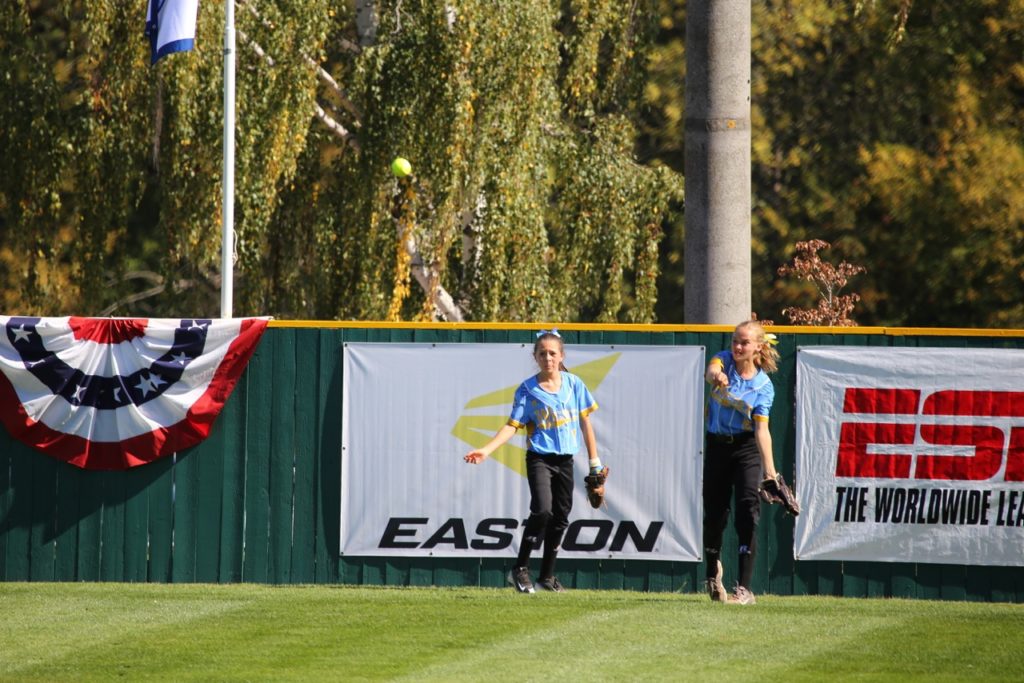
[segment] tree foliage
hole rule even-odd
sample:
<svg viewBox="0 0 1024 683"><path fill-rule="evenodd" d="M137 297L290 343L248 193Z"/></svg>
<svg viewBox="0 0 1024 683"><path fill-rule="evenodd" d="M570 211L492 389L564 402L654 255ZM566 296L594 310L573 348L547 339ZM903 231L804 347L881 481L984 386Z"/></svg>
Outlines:
<svg viewBox="0 0 1024 683"><path fill-rule="evenodd" d="M145 6L108 0L37 0L6 3L0 10L0 72L7 82L0 112L4 173L0 179L0 228L4 232L5 310L79 314L149 312L214 315L219 279L222 85L220 62L222 7L206 2L200 12L196 51L185 57L170 57L150 69L147 45L140 35ZM260 262L277 202L277 188L293 175L298 155L304 147L315 76L291 48L293 44L321 44L326 36L327 2L302 2L267 7L274 28L253 27L269 48L282 55L273 70L243 62L237 90L239 127L236 166L239 268L244 278ZM141 281L156 297L141 308L110 306L135 294Z"/></svg>
<svg viewBox="0 0 1024 683"><path fill-rule="evenodd" d="M796 243L819 238L830 243L838 256L867 266L868 272L857 280L861 300L857 317L862 324L887 325L1024 327L1024 187L1020 182L1024 141L1024 4L1019 0L918 1L878 0L846 3L776 0L752 5L753 305L768 315L799 303L804 292L800 282L777 277L777 267L793 258ZM642 157L682 168L681 112L686 111L673 62L686 58L679 28L685 20L684 2L663 0L662 18L669 27L659 35L648 87ZM661 320L682 320L682 304L674 293L682 280L679 235L669 238L675 250L663 253L663 286L657 311Z"/></svg>
<svg viewBox="0 0 1024 683"><path fill-rule="evenodd" d="M782 313L793 325L838 326L855 326L856 322L850 317L860 297L857 293L840 294L852 276L865 272L865 268L843 261L836 265L822 259L819 252L832 246L821 240L812 240L805 242L798 242L795 246L797 252L791 263L785 264L778 269L778 275L807 282L813 286L816 302L813 308L792 306L783 309Z"/></svg>
<svg viewBox="0 0 1024 683"><path fill-rule="evenodd" d="M681 0L520 0L239 0L235 313L314 318L422 318L682 321L683 249L682 193L686 3ZM769 317L802 303L807 283L777 275L802 241L826 240L837 257L869 267L857 280L858 322L875 325L1024 327L1024 19L1024 0L850 0L770 0L752 5L753 304ZM222 3L202 2L196 51L169 56L152 68L141 32L145 3L108 0L13 0L0 6L0 284L3 311L46 314L216 315L219 299ZM387 169L397 154L413 161L412 179L398 182Z"/></svg>
<svg viewBox="0 0 1024 683"><path fill-rule="evenodd" d="M651 320L656 296L657 250L665 219L680 205L679 175L639 165L634 158L635 125L652 12L643 1L625 9L610 0L492 2L488 0L384 0L370 4L377 13L374 38L360 41L353 6L339 0L245 0L237 3L238 49L236 196L236 313L321 318L429 318L439 315L438 292L449 293L458 313L470 319ZM6 309L46 312L214 315L219 282L221 147L221 7L203 2L195 52L169 56L150 69L140 31L143 8L109 0L35 0L1 7L3 68L12 96L0 104L6 172L0 182L0 226L4 239ZM411 159L416 176L402 188L387 169L396 154ZM422 286L410 286L410 270L425 274Z"/></svg>

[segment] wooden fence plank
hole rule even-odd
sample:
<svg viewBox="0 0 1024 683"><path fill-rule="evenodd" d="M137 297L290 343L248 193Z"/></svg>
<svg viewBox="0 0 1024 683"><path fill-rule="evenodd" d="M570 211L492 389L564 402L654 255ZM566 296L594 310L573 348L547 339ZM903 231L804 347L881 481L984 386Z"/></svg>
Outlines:
<svg viewBox="0 0 1024 683"><path fill-rule="evenodd" d="M31 477L31 505L29 579L35 581L50 581L54 580L55 545L54 534L57 509L56 490L57 481L56 476L57 467L60 463L52 458L38 453L34 453L30 459Z"/></svg>
<svg viewBox="0 0 1024 683"><path fill-rule="evenodd" d="M510 333L506 330L492 329L482 330L482 342L492 344L499 344L510 343Z"/></svg>
<svg viewBox="0 0 1024 683"><path fill-rule="evenodd" d="M813 595L818 594L817 577L817 573L815 563L810 561L794 561L793 586L793 591L795 595Z"/></svg>
<svg viewBox="0 0 1024 683"><path fill-rule="evenodd" d="M83 471L71 465L63 464L57 470L56 522L55 527L56 541L55 580L72 582L77 581L78 533L80 486ZM145 581L145 574L140 580Z"/></svg>
<svg viewBox="0 0 1024 683"><path fill-rule="evenodd" d="M497 558L491 558L490 557L480 559L477 585L483 587L501 587L506 585L506 576L513 563L513 559Z"/></svg>
<svg viewBox="0 0 1024 683"><path fill-rule="evenodd" d="M293 583L312 583L315 579L317 490L316 481L318 446L319 406L319 336L316 330L302 330L296 335L295 348L295 426L294 437L295 467L292 552L291 557L290 578Z"/></svg>
<svg viewBox="0 0 1024 683"><path fill-rule="evenodd" d="M480 563L479 558L436 558L433 563L432 585L441 586L472 586L479 585Z"/></svg>
<svg viewBox="0 0 1024 683"><path fill-rule="evenodd" d="M611 559L600 560L600 564L598 582L598 587L602 589L622 590L624 587L624 581L625 563L623 560Z"/></svg>
<svg viewBox="0 0 1024 683"><path fill-rule="evenodd" d="M435 558L414 557L409 559L407 566L407 585L414 586L428 586L433 585L434 575L434 571L437 561Z"/></svg>
<svg viewBox="0 0 1024 683"><path fill-rule="evenodd" d="M124 581L124 547L126 503L126 481L127 473L123 471L106 472L102 478L103 500L102 524L101 528L102 544L100 568L100 581Z"/></svg>
<svg viewBox="0 0 1024 683"><path fill-rule="evenodd" d="M0 438L4 447L0 447L0 581L14 580L8 578L8 561L13 561L14 557L22 554L19 549L11 544L11 533L14 516L15 493L11 476L12 459L20 456L17 452L22 446L9 438L5 430L0 430Z"/></svg>
<svg viewBox="0 0 1024 683"><path fill-rule="evenodd" d="M638 591L645 591L649 590L650 584L650 574L654 567L658 563L646 560L637 560L624 563L623 576L623 587L625 590Z"/></svg>
<svg viewBox="0 0 1024 683"><path fill-rule="evenodd" d="M363 580L364 569L366 565L361 558L348 559L342 558L339 564L340 568L340 575L339 582L345 584L367 585L374 582Z"/></svg>
<svg viewBox="0 0 1024 683"><path fill-rule="evenodd" d="M214 427L220 431L223 449L221 453L218 473L222 486L219 516L219 554L216 572L217 581L227 583L242 581L242 565L244 546L246 439L245 429L246 425L245 407L248 395L248 374L243 372Z"/></svg>
<svg viewBox="0 0 1024 683"><path fill-rule="evenodd" d="M383 558L356 558L362 563L362 583L366 585L387 585L387 567L389 559Z"/></svg>
<svg viewBox="0 0 1024 683"><path fill-rule="evenodd" d="M916 597L916 566L911 563L894 563L890 570L890 597L911 598Z"/></svg>
<svg viewBox="0 0 1024 683"><path fill-rule="evenodd" d="M123 581L135 583L146 582L148 571L148 490L159 472L147 465L134 468L125 473L125 489L123 542L124 546Z"/></svg>
<svg viewBox="0 0 1024 683"><path fill-rule="evenodd" d="M461 335L460 331L452 329L419 329L414 331L412 341L417 343L434 344L444 344L459 343Z"/></svg>
<svg viewBox="0 0 1024 683"><path fill-rule="evenodd" d="M989 599L994 602L1020 602L1024 597L1024 570L1018 567L1001 567L987 567L987 580L989 588Z"/></svg>
<svg viewBox="0 0 1024 683"><path fill-rule="evenodd" d="M393 343L411 343L415 341L416 330L410 329L393 329L389 330L368 330L367 341L381 341Z"/></svg>
<svg viewBox="0 0 1024 683"><path fill-rule="evenodd" d="M986 602L992 600L992 595L993 579L996 574L992 570L997 568L978 566L965 567L966 572L965 589L966 591L965 600Z"/></svg>
<svg viewBox="0 0 1024 683"><path fill-rule="evenodd" d="M339 539L342 443L341 437L342 403L342 360L344 340L348 336L332 331L324 330L319 333L319 349L320 365L318 390L316 472L317 499L316 510L316 582L321 583L330 583L344 580L341 570ZM346 568L344 576L348 576Z"/></svg>
<svg viewBox="0 0 1024 683"><path fill-rule="evenodd" d="M249 379L246 415L245 540L245 552L243 564L243 581L265 583L269 580L270 528L270 461L272 456L271 437L271 414L274 394L273 377L273 366L274 350L278 335L265 335L246 369Z"/></svg>
<svg viewBox="0 0 1024 683"><path fill-rule="evenodd" d="M698 592L703 591L705 576L702 564L693 562L678 562L673 563L674 569L672 580L672 591L685 593Z"/></svg>
<svg viewBox="0 0 1024 683"><path fill-rule="evenodd" d="M273 395L270 408L270 432L269 489L268 493L269 509L269 532L268 581L272 583L289 583L291 568L293 495L294 491L296 390L295 361L296 355L295 329L288 329L286 334L276 336L272 364L272 377Z"/></svg>
<svg viewBox="0 0 1024 683"><path fill-rule="evenodd" d="M79 581L100 581L102 512L106 473L93 471L81 471L78 506L78 560L77 577Z"/></svg>
<svg viewBox="0 0 1024 683"><path fill-rule="evenodd" d="M817 577L818 595L826 595L843 596L843 581L844 563L833 561L823 561L815 563L818 568Z"/></svg>
<svg viewBox="0 0 1024 683"><path fill-rule="evenodd" d="M225 551L221 536L223 501L226 484L224 480L224 458L228 457L224 431L220 427L218 419L207 439L194 449L190 457L196 459L197 487L195 545L195 582L214 583L220 579L221 553Z"/></svg>
<svg viewBox="0 0 1024 683"><path fill-rule="evenodd" d="M148 502L149 554L148 577L149 582L163 583L172 581L172 557L174 510L174 484L177 455L176 454L146 465L154 475L155 479L148 489Z"/></svg>
<svg viewBox="0 0 1024 683"><path fill-rule="evenodd" d="M650 562L650 570L648 573L648 590L655 592L668 592L672 590L672 577L676 570L676 565L681 564L676 562L656 561Z"/></svg>
<svg viewBox="0 0 1024 683"><path fill-rule="evenodd" d="M958 565L952 565L944 564L939 566L941 581L940 598L947 600L951 600L962 601L967 599L967 567Z"/></svg>
<svg viewBox="0 0 1024 683"><path fill-rule="evenodd" d="M394 586L408 586L410 583L410 565L413 558L401 557L389 557L385 559L384 568L384 581L385 585Z"/></svg>
<svg viewBox="0 0 1024 683"><path fill-rule="evenodd" d="M596 589L599 585L599 563L595 560L560 559L556 568L556 573L564 584L570 588L583 589ZM510 562L507 569L511 569L512 563Z"/></svg>
<svg viewBox="0 0 1024 683"><path fill-rule="evenodd" d="M173 583L196 582L196 554L197 534L199 525L200 469L201 453L198 448L192 448L178 454L174 470L173 519L173 540L171 570Z"/></svg>
<svg viewBox="0 0 1024 683"><path fill-rule="evenodd" d="M776 505L762 505L762 518L759 528L764 527L762 537L768 552L762 552L759 545L758 554L766 557L766 592L778 595L791 595L794 591L793 528L794 518L786 514ZM767 519L764 517L766 512L771 516Z"/></svg>
<svg viewBox="0 0 1024 683"><path fill-rule="evenodd" d="M842 595L846 597L867 597L867 581L865 576L866 570L864 563L858 562L843 562L842 589Z"/></svg>
<svg viewBox="0 0 1024 683"><path fill-rule="evenodd" d="M789 595L795 592L795 572L793 551L795 519L785 514L776 506L761 506L770 508L775 520L766 531L770 537L769 546L771 550L769 557L769 589L772 594ZM799 497L795 473L795 405L793 401L776 400L771 409L769 425L773 444L773 456L776 468L794 488ZM797 338L793 335L779 335L777 349L781 356L777 371L770 376L777 396L794 396L796 375L795 360Z"/></svg>
<svg viewBox="0 0 1024 683"><path fill-rule="evenodd" d="M865 563L865 591L867 597L887 597L891 592L891 579L889 566L885 564L869 563Z"/></svg>
<svg viewBox="0 0 1024 683"><path fill-rule="evenodd" d="M917 593L916 597L930 599L940 599L942 590L942 573L940 565L920 563L916 565L917 589Z"/></svg>

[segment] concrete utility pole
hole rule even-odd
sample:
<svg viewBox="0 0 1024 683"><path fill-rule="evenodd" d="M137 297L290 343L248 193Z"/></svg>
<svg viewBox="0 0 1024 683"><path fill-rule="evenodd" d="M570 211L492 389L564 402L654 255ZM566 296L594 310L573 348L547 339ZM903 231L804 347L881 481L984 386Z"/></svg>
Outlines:
<svg viewBox="0 0 1024 683"><path fill-rule="evenodd" d="M379 11L377 5L377 0L356 0L355 6L357 31L360 47L369 47L375 45L376 41L376 36L379 26Z"/></svg>
<svg viewBox="0 0 1024 683"><path fill-rule="evenodd" d="M750 122L751 0L690 0L687 4L686 22L685 147L685 268L684 307L685 323L734 325L747 319L751 312L751 137Z"/></svg>

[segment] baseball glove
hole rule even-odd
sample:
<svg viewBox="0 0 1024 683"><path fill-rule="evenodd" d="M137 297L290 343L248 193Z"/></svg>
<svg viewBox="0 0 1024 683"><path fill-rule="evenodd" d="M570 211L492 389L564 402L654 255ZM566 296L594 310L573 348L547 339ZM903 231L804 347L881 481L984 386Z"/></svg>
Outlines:
<svg viewBox="0 0 1024 683"><path fill-rule="evenodd" d="M592 507L596 509L601 507L604 502L605 492L605 483L609 473L609 468L606 466L597 472L586 476L584 480L587 491L588 499Z"/></svg>
<svg viewBox="0 0 1024 683"><path fill-rule="evenodd" d="M792 491L784 480L780 473L775 479L767 478L763 481L760 490L761 497L766 502L773 504L781 504L785 511L795 516L799 515L800 511L799 505Z"/></svg>

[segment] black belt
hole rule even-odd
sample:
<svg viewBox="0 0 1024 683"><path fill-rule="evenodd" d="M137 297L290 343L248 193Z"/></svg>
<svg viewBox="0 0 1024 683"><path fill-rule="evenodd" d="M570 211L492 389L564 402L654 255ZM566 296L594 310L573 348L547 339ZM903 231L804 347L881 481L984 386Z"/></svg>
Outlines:
<svg viewBox="0 0 1024 683"><path fill-rule="evenodd" d="M720 434L708 432L707 435L708 441L721 444L725 444L740 443L753 437L753 432L743 432L735 434Z"/></svg>

